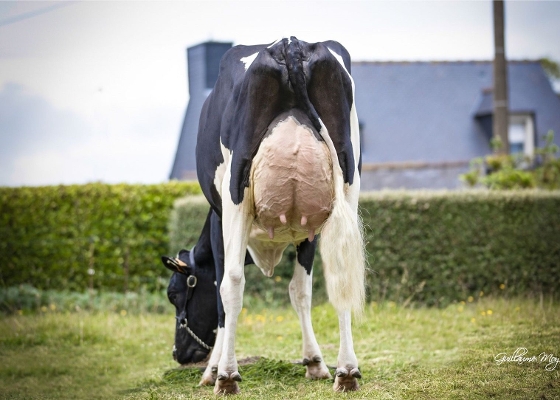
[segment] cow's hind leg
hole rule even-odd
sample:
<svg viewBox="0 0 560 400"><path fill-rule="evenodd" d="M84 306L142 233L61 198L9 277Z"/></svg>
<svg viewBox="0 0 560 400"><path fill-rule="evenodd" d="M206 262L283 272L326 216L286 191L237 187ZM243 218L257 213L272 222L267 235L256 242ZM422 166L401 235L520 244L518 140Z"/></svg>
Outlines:
<svg viewBox="0 0 560 400"><path fill-rule="evenodd" d="M360 218L357 213L359 186L359 177L356 173L355 178L357 184L349 187L347 198L343 198L344 194L340 193L342 185L335 185L336 197L332 213L322 230L321 253L329 299L338 312L340 333L340 345L334 384L334 391L350 391L359 389L357 378L361 378L356 355L354 351L351 327L351 310L360 315L365 299L365 261L363 237ZM340 178L340 172L334 176Z"/></svg>
<svg viewBox="0 0 560 400"><path fill-rule="evenodd" d="M298 315L302 331L303 353L303 363L306 367L306 378L315 379L327 379L331 377L320 350L313 329L311 319L312 279L312 267L315 248L315 242L310 242L306 240L297 246L297 261L295 265L293 277L289 285L289 294L292 305Z"/></svg>
<svg viewBox="0 0 560 400"><path fill-rule="evenodd" d="M340 311L338 315L339 317L340 339L340 345L334 384L332 388L336 391L353 391L358 389L359 385L357 379L362 377L358 367L358 362L353 347L353 342L351 328L351 315L349 311Z"/></svg>
<svg viewBox="0 0 560 400"><path fill-rule="evenodd" d="M222 353L218 365L217 378L214 389L215 394L235 394L239 392L238 383L241 379L235 354L235 338L237 326L237 320L242 308L244 285L245 287L244 263L252 219L251 215L247 210L249 196L245 196L245 201L238 205L234 205L226 194L223 199L222 231L223 229L225 265L224 275L220 290L225 313L224 335ZM229 190L229 185L225 187Z"/></svg>

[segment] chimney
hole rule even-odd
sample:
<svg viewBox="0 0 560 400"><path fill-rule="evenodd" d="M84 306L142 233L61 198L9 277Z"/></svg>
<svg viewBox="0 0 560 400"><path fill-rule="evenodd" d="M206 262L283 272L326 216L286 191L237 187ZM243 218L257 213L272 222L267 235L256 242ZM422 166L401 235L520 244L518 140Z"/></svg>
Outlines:
<svg viewBox="0 0 560 400"><path fill-rule="evenodd" d="M189 86L189 93L190 97L202 94L206 96L210 90L214 87L219 73L219 64L222 57L232 46L232 42L205 42L187 49L188 80Z"/></svg>
<svg viewBox="0 0 560 400"><path fill-rule="evenodd" d="M198 129L198 125L203 104L217 80L220 60L225 53L232 47L232 43L206 42L187 49L187 58L189 95L189 100L185 114L174 161L169 177L170 179L189 180L197 180L196 170L195 152Z"/></svg>

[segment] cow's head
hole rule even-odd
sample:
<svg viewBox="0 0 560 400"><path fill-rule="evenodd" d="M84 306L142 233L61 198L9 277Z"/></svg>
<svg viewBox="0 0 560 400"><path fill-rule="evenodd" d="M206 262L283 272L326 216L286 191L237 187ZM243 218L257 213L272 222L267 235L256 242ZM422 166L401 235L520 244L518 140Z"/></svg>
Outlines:
<svg viewBox="0 0 560 400"><path fill-rule="evenodd" d="M169 301L176 307L176 320L175 341L173 351L173 358L180 364L196 363L203 360L208 356L215 341L215 333L218 323L216 280L216 275L213 261L203 261L203 265L197 265L193 251L181 250L176 258L162 256L162 261L166 268L174 272L171 277L167 291Z"/></svg>

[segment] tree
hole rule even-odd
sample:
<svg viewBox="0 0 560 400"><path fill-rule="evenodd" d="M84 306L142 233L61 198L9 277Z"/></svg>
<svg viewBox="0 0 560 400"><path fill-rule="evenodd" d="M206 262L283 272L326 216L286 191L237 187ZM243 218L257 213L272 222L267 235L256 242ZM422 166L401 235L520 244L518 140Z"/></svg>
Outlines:
<svg viewBox="0 0 560 400"><path fill-rule="evenodd" d="M560 91L560 64L553 60L545 57L540 59L541 66L550 80L554 90L558 92Z"/></svg>

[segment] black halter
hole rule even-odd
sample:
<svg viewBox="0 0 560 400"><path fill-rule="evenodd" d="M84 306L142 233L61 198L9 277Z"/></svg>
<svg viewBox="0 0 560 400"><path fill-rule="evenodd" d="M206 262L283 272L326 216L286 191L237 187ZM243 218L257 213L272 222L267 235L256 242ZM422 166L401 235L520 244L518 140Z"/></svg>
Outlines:
<svg viewBox="0 0 560 400"><path fill-rule="evenodd" d="M188 327L187 310L187 306L188 302L192 297L195 288L198 282L197 278L194 274L195 267L194 254L194 246L189 253L189 261L192 267L193 274L187 276L186 285L187 283L187 293L184 307L185 313L184 323L183 324L178 316L175 317L179 324L179 328L184 328L187 332L197 343L210 352L214 348L208 345L201 339ZM179 255L176 256L179 258Z"/></svg>

